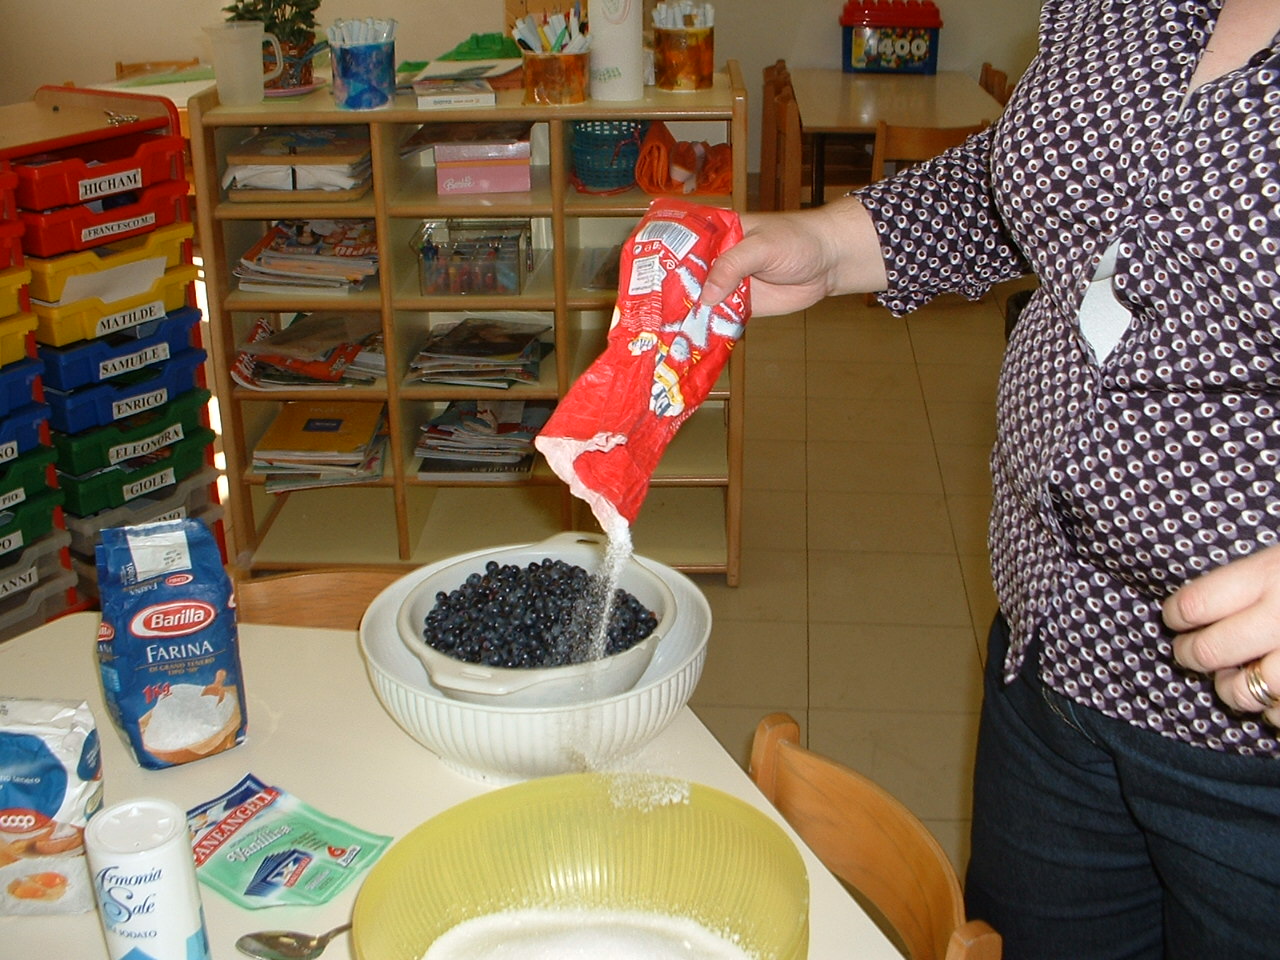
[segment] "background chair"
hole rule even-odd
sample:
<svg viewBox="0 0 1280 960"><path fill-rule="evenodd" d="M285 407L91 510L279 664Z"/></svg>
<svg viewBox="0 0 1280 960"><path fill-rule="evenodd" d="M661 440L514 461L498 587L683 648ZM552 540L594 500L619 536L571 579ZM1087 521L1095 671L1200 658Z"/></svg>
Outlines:
<svg viewBox="0 0 1280 960"><path fill-rule="evenodd" d="M984 129L989 122L957 127L920 127L893 125L880 121L877 128L871 163L871 182L883 179L886 175L887 165L892 162L895 171L905 166L932 158L952 147L959 145L970 136Z"/></svg>
<svg viewBox="0 0 1280 960"><path fill-rule="evenodd" d="M761 112L761 171L759 197L760 208L764 210L800 209L803 162L800 119L789 72L783 59L763 69Z"/></svg>
<svg viewBox="0 0 1280 960"><path fill-rule="evenodd" d="M783 712L767 715L758 725L753 741L750 777L828 869L876 908L899 938L910 960L999 960L1003 947L999 936L985 921L966 921L960 885L952 865L932 834L911 812L883 788L849 768L800 746L798 722Z"/></svg>
<svg viewBox="0 0 1280 960"><path fill-rule="evenodd" d="M874 182L884 178L889 172L888 168L891 163L895 172L911 164L929 159L960 143L987 126L987 122L969 126L951 127L921 127L892 125L880 120L877 126L871 161L870 180ZM877 303L875 294L867 294L866 303L873 306Z"/></svg>
<svg viewBox="0 0 1280 960"><path fill-rule="evenodd" d="M296 572L255 578L234 578L238 619L247 623L356 630L367 607L380 592L408 571L403 570L356 568L328 568L321 570Z"/></svg>
<svg viewBox="0 0 1280 960"><path fill-rule="evenodd" d="M1010 88L1007 73L996 69L989 62L983 62L980 72L979 83L982 88L1002 105L1007 104L1009 98Z"/></svg>
<svg viewBox="0 0 1280 960"><path fill-rule="evenodd" d="M134 62L115 61L115 76L117 80L143 75L175 72L186 69L192 69L199 66L199 58L193 58L189 60L165 60Z"/></svg>

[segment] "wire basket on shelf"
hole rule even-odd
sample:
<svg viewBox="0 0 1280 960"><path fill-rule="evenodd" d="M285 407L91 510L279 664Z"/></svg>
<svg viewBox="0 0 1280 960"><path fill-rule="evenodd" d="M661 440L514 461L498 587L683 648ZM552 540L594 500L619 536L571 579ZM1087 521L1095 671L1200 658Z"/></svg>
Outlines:
<svg viewBox="0 0 1280 960"><path fill-rule="evenodd" d="M622 192L635 184L635 170L647 126L647 122L630 120L612 121L594 120L590 121L577 121L572 124L571 152L575 187L582 192L599 193Z"/></svg>

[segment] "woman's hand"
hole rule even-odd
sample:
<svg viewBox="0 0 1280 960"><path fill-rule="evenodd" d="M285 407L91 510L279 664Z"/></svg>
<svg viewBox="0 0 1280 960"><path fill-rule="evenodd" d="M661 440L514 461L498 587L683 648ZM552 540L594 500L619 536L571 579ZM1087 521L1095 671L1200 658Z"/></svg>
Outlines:
<svg viewBox="0 0 1280 960"><path fill-rule="evenodd" d="M1164 622L1179 634L1174 643L1175 657L1184 667L1212 675L1218 695L1228 704L1244 712L1262 712L1269 723L1280 727L1280 666L1280 547L1272 547L1227 564L1189 582L1163 602ZM1255 671L1251 684L1248 672Z"/></svg>
<svg viewBox="0 0 1280 960"><path fill-rule="evenodd" d="M861 204L851 198L844 198L822 207L785 213L743 214L744 239L718 257L709 272L702 291L702 302L707 305L719 304L745 277L751 277L751 306L753 315L766 316L797 312L830 295L884 289L887 283L873 223Z"/></svg>

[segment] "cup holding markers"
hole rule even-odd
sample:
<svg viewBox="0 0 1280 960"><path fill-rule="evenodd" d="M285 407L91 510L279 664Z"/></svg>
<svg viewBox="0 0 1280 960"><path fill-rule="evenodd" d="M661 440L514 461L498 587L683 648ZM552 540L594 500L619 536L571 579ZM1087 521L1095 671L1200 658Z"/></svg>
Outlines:
<svg viewBox="0 0 1280 960"><path fill-rule="evenodd" d="M516 19L511 34L522 51L524 104L556 105L581 103L586 100L590 70L590 41L577 4L569 12L541 15L532 14Z"/></svg>
<svg viewBox="0 0 1280 960"><path fill-rule="evenodd" d="M712 86L715 66L714 49L714 10L711 4L659 3L653 13L654 80L659 89L669 91L692 91L708 89Z"/></svg>
<svg viewBox="0 0 1280 960"><path fill-rule="evenodd" d="M397 22L393 19L366 18L362 20L337 20L327 31L331 54L333 92L337 106L344 109L365 110L391 106L395 91L395 51L394 38Z"/></svg>
<svg viewBox="0 0 1280 960"><path fill-rule="evenodd" d="M524 51L523 58L524 103L529 104L560 105L581 103L586 101L590 62L590 53L539 53Z"/></svg>

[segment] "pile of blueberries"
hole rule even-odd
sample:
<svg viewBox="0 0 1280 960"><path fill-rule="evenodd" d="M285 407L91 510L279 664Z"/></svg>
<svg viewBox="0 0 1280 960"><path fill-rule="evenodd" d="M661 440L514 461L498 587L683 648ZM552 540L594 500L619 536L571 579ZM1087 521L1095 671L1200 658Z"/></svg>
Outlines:
<svg viewBox="0 0 1280 960"><path fill-rule="evenodd" d="M473 572L458 589L437 592L435 604L425 619L424 638L431 647L460 661L498 667L553 667L589 660L597 618L591 614L592 597L603 593L599 581L580 566L544 557L523 567L489 560L483 573ZM610 655L625 651L651 634L657 625L657 617L628 591L614 590L603 655Z"/></svg>

